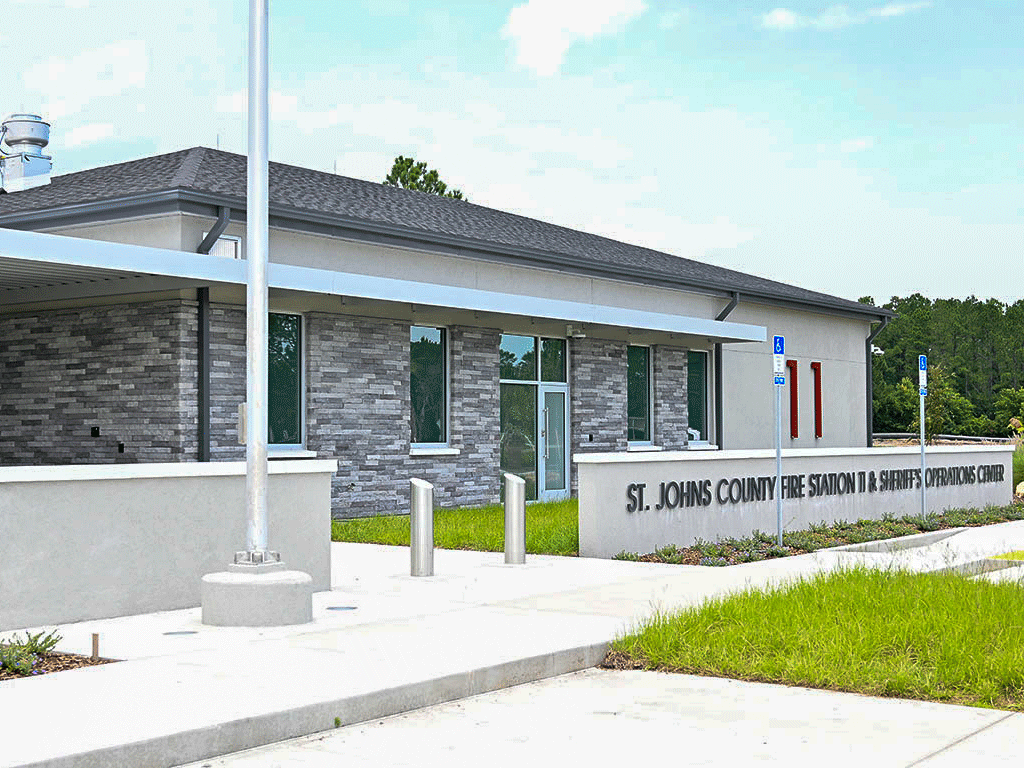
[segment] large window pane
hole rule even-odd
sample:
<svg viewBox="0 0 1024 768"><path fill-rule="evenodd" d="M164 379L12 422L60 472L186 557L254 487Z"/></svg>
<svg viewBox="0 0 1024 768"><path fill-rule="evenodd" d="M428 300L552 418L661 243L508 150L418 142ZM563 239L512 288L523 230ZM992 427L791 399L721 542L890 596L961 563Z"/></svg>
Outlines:
<svg viewBox="0 0 1024 768"><path fill-rule="evenodd" d="M510 335L502 335L500 347L500 379L506 379L528 381L537 381L536 358L536 342L535 337Z"/></svg>
<svg viewBox="0 0 1024 768"><path fill-rule="evenodd" d="M502 472L508 472L522 477L526 484L526 498L531 500L537 498L537 445L536 432L537 416L536 409L537 389L536 385L522 384L500 384L500 468Z"/></svg>
<svg viewBox="0 0 1024 768"><path fill-rule="evenodd" d="M628 441L647 442L651 440L650 417L650 404L649 351L648 347L628 346L627 351L627 437Z"/></svg>
<svg viewBox="0 0 1024 768"><path fill-rule="evenodd" d="M443 443L447 440L446 429L446 387L444 329L412 326L410 333L411 443Z"/></svg>
<svg viewBox="0 0 1024 768"><path fill-rule="evenodd" d="M268 441L272 444L302 444L301 426L301 317L294 315L270 314L268 320Z"/></svg>
<svg viewBox="0 0 1024 768"><path fill-rule="evenodd" d="M545 338L541 340L541 380L548 382L566 382L565 352L566 348L566 343L564 339Z"/></svg>
<svg viewBox="0 0 1024 768"><path fill-rule="evenodd" d="M707 426L707 356L706 352L689 351L688 356L687 396L688 400L688 425L690 429L699 431L701 441L709 440Z"/></svg>

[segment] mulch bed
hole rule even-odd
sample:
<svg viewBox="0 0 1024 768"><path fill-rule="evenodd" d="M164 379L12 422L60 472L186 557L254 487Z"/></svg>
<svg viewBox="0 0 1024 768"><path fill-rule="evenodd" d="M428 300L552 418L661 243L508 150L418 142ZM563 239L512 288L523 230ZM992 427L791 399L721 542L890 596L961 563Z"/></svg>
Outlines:
<svg viewBox="0 0 1024 768"><path fill-rule="evenodd" d="M73 669L111 663L117 660L100 658L94 661L90 657L76 654L56 652L40 655L33 671L30 675L19 675L5 668L0 668L0 681L63 671Z"/></svg>

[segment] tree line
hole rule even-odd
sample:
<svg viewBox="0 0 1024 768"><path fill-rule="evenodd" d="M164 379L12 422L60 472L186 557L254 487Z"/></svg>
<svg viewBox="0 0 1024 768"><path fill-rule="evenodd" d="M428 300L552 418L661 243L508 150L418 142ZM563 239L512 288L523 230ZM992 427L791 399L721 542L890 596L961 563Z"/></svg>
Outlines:
<svg viewBox="0 0 1024 768"><path fill-rule="evenodd" d="M981 300L973 296L963 299L930 299L918 293L905 297L894 297L883 306L898 314L874 340L874 428L876 432L918 431L918 355L927 354L929 363L926 431L930 434L954 434L1004 437L1013 431L1009 421L1024 415L1024 298L1008 305L996 299ZM859 301L874 304L872 297L863 297Z"/></svg>

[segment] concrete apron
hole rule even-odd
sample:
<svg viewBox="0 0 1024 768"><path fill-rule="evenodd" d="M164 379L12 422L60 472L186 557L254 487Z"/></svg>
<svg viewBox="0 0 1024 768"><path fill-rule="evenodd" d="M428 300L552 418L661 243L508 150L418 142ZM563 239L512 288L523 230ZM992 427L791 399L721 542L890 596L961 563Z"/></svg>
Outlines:
<svg viewBox="0 0 1024 768"><path fill-rule="evenodd" d="M856 562L890 568L897 558L905 568L931 570L1024 546L1024 523L969 530L914 550L862 553L827 552L726 568L708 568L551 557L528 557L526 566L504 566L501 553L436 551L438 577L414 579L408 576L409 548L334 544L334 591L315 594L313 625L259 629L203 627L198 608L59 627L66 639L60 650L86 652L92 632L101 632L103 656L131 659L120 663L0 683L0 721L6 725L0 766L173 766L591 667L601 662L611 639L651 612L696 604L713 595L783 582Z"/></svg>

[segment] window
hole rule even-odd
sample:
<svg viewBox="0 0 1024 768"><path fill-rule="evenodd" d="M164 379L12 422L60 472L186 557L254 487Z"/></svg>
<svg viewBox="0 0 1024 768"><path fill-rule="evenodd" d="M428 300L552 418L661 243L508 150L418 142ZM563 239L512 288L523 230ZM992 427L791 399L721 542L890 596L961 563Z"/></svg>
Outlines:
<svg viewBox="0 0 1024 768"><path fill-rule="evenodd" d="M538 377L537 372L537 339L533 337L502 334L500 344L500 379L519 381L536 381Z"/></svg>
<svg viewBox="0 0 1024 768"><path fill-rule="evenodd" d="M566 343L565 339L549 338L540 339L541 350L541 380L545 382L566 382Z"/></svg>
<svg viewBox="0 0 1024 768"><path fill-rule="evenodd" d="M273 445L302 445L301 326L301 316L271 313L268 319L268 442Z"/></svg>
<svg viewBox="0 0 1024 768"><path fill-rule="evenodd" d="M688 426L691 435L690 442L709 442L709 435L707 422L708 412L707 404L708 398L707 361L708 357L707 353L702 351L689 351L687 357L687 392Z"/></svg>
<svg viewBox="0 0 1024 768"><path fill-rule="evenodd" d="M446 341L445 329L440 328L411 326L410 333L411 441L413 445L442 444L447 443Z"/></svg>
<svg viewBox="0 0 1024 768"><path fill-rule="evenodd" d="M241 259L241 239L235 236L221 235L210 249L209 254L226 258L237 259ZM209 234L204 232L203 237L205 238Z"/></svg>
<svg viewBox="0 0 1024 768"><path fill-rule="evenodd" d="M627 441L632 442L651 442L652 438L650 401L651 382L650 369L650 351L649 347L629 346L627 350Z"/></svg>

